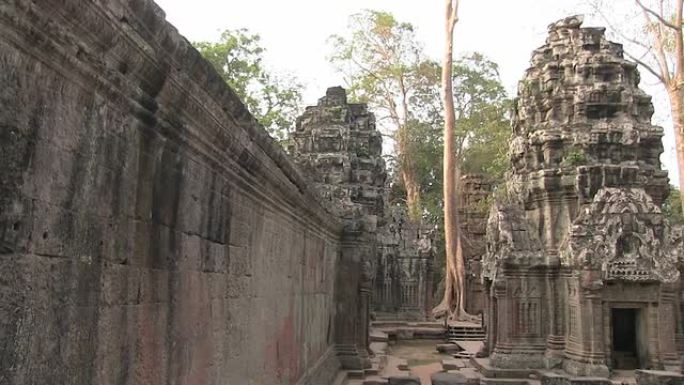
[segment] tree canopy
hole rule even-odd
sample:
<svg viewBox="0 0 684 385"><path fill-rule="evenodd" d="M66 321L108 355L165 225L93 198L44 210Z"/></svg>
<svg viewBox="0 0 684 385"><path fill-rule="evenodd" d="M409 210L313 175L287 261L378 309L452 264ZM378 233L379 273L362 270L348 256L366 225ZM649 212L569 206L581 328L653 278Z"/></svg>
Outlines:
<svg viewBox="0 0 684 385"><path fill-rule="evenodd" d="M227 84L234 90L257 120L263 125L272 136L279 140L286 139L294 124L296 118L301 111L303 85L293 76L278 74L265 68L263 61L264 48L260 45L260 35L250 33L247 29L224 30L218 42L197 42L193 44L199 51L214 67Z"/></svg>
<svg viewBox="0 0 684 385"><path fill-rule="evenodd" d="M442 223L442 175L441 154L443 149L442 130L444 123L444 112L440 94L442 65L427 56L410 23L400 22L391 13L368 10L350 16L349 29L347 35L332 35L329 40L333 51L330 61L345 78L353 100L368 103L377 115L380 125L395 142L392 165L396 177L392 197L395 202L406 203L414 219L426 217L435 223ZM454 62L452 74L456 118L455 133L456 143L455 150L460 172L477 172L496 179L501 176L506 164L507 142L510 130L507 115L509 103L498 73L498 65L477 52L462 57Z"/></svg>

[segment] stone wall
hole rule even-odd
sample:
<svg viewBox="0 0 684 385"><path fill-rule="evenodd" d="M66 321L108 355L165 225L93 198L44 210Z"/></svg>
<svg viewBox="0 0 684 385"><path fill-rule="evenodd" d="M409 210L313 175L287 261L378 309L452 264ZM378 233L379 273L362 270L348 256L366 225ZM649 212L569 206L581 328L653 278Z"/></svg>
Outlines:
<svg viewBox="0 0 684 385"><path fill-rule="evenodd" d="M343 226L324 210L295 167L252 118L236 96L179 33L165 21L163 12L149 0L74 1L14 0L0 3L0 269L0 384L328 384L339 366L334 355L334 280Z"/></svg>
<svg viewBox="0 0 684 385"><path fill-rule="evenodd" d="M429 318L432 307L434 250L433 244L434 228L427 225L421 225L410 220L403 208L393 207L388 213L380 230L374 280L373 303L374 319L381 320L425 320Z"/></svg>

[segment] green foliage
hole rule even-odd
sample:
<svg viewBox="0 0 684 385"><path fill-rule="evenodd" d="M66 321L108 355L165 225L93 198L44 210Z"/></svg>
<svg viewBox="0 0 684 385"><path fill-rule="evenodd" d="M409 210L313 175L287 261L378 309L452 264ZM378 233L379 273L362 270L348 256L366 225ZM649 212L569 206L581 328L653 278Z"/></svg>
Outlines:
<svg viewBox="0 0 684 385"><path fill-rule="evenodd" d="M456 119L456 155L461 174L472 173L481 174L494 183L501 181L504 172L508 167L508 143L510 136L510 123L507 115L510 108L510 102L500 81L497 64L478 53L472 53L455 61L453 71L454 96ZM440 95L440 66L433 62L430 70L433 74L424 78L434 78L432 83L427 82L412 102L422 107L415 117L424 123L422 130L412 130L417 142L413 154L420 162L421 185L424 190L424 205L429 216L440 223L442 216L442 150L443 111ZM489 210L485 206L481 210ZM429 70L424 65L423 70Z"/></svg>
<svg viewBox="0 0 684 385"><path fill-rule="evenodd" d="M228 85L232 88L259 122L265 127L270 134L281 141L286 139L299 113L302 100L301 94L303 87L295 77L284 75L277 75L265 69L262 62L264 50L260 44L260 38L258 34L251 34L246 29L224 30L218 42L197 42L193 44L206 60L210 62Z"/></svg>
<svg viewBox="0 0 684 385"><path fill-rule="evenodd" d="M561 162L561 166L575 166L586 165L587 161L584 151L580 149L575 149L566 153Z"/></svg>
<svg viewBox="0 0 684 385"><path fill-rule="evenodd" d="M433 223L442 223L442 196L443 108L440 95L441 83L441 65L426 57L411 24L399 22L390 13L368 10L350 17L350 32L347 36L335 35L330 37L329 42L333 50L330 61L346 78L352 101L368 103L376 114L381 127L389 127L396 144L400 143L388 163L394 177L390 197L394 203L404 201L406 194L399 173L409 160L420 188L422 211L427 220ZM456 118L457 159L462 173L480 173L495 181L500 180L509 163L507 155L510 126L507 114L510 104L500 80L497 65L477 52L461 58L454 63L453 75Z"/></svg>
<svg viewBox="0 0 684 385"><path fill-rule="evenodd" d="M336 69L344 75L350 97L354 102L364 102L377 109L381 109L380 113L387 117L396 111L397 106L393 105L401 95L412 92L416 66L422 61L422 47L418 42L411 24L398 22L390 13L371 10L366 10L350 17L349 23L350 35L346 36L338 35L331 36L328 41L333 51L329 59Z"/></svg>
<svg viewBox="0 0 684 385"><path fill-rule="evenodd" d="M662 207L663 212L670 222L672 224L677 224L679 225L684 224L684 214L682 210L681 192L674 186L670 186L669 196L665 201Z"/></svg>

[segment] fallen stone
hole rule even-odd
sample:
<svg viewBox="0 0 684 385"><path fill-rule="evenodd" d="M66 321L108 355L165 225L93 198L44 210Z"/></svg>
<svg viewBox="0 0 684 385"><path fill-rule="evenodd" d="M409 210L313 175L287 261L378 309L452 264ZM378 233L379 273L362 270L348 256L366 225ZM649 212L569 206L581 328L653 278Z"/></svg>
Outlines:
<svg viewBox="0 0 684 385"><path fill-rule="evenodd" d="M463 368L466 366L462 359L458 359L450 358L446 358L441 361L442 366L443 370L447 371L450 370L458 370Z"/></svg>
<svg viewBox="0 0 684 385"><path fill-rule="evenodd" d="M464 351L472 355L476 354L478 352L483 348L484 344L482 341L455 341L454 344L458 346Z"/></svg>
<svg viewBox="0 0 684 385"><path fill-rule="evenodd" d="M388 384L387 380L381 377L377 376L370 376L363 380L362 385L388 385Z"/></svg>
<svg viewBox="0 0 684 385"><path fill-rule="evenodd" d="M461 374L455 373L447 373L444 372L440 373L435 373L431 375L431 385L467 385L467 378Z"/></svg>
<svg viewBox="0 0 684 385"><path fill-rule="evenodd" d="M458 374L463 376L466 380L466 384L469 385L480 385L480 382L481 376L477 370L473 368L469 368L468 367L460 369Z"/></svg>
<svg viewBox="0 0 684 385"><path fill-rule="evenodd" d="M455 344L451 343L446 343L448 344L439 344L436 346L436 350L441 353L448 354L453 354L463 350L462 348Z"/></svg>
<svg viewBox="0 0 684 385"><path fill-rule="evenodd" d="M638 385L684 385L684 375L676 372L668 371L646 370L636 370L635 375L636 381Z"/></svg>
<svg viewBox="0 0 684 385"><path fill-rule="evenodd" d="M372 330L370 333L370 341L373 342L386 342L388 341L388 337L387 333L377 330Z"/></svg>
<svg viewBox="0 0 684 385"><path fill-rule="evenodd" d="M388 345L387 342L371 342L369 346L370 350L375 354L385 354L387 350Z"/></svg>
<svg viewBox="0 0 684 385"><path fill-rule="evenodd" d="M389 385L421 385L421 380L417 377L400 377L392 376L394 377L389 377Z"/></svg>

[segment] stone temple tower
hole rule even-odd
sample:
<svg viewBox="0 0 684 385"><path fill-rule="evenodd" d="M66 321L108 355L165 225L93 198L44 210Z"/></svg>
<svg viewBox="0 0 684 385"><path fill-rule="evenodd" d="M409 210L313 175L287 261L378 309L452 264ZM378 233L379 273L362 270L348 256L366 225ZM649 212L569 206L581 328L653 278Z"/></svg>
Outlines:
<svg viewBox="0 0 684 385"><path fill-rule="evenodd" d="M559 368L572 375L607 377L613 369L667 369L679 371L682 345L681 277L682 246L659 209L667 193L667 174L660 165L663 130L649 122L654 111L651 98L638 88L640 78L635 64L623 58L622 45L606 40L603 28L581 28L582 17L569 17L550 25L547 43L533 52L531 64L520 84L514 108L513 137L510 149L511 167L505 187L500 188L488 219L486 255L483 259L483 277L489 293L486 306L488 338L486 346L492 367L516 369Z"/></svg>
<svg viewBox="0 0 684 385"><path fill-rule="evenodd" d="M372 282L378 245L377 239L378 223L383 218L385 206L385 185L387 173L382 155L382 137L375 125L375 118L365 104L348 103L345 90L340 87L331 87L315 106L307 107L303 115L297 119L296 131L292 134L294 159L302 167L332 211L344 224L342 250L338 265L335 291L337 311L334 327L335 342L338 358L345 369L359 370L370 367L368 352L370 308L372 295Z"/></svg>

